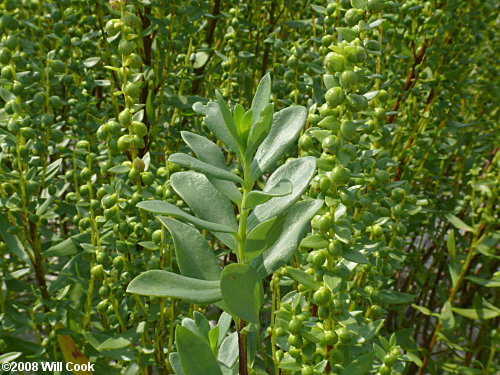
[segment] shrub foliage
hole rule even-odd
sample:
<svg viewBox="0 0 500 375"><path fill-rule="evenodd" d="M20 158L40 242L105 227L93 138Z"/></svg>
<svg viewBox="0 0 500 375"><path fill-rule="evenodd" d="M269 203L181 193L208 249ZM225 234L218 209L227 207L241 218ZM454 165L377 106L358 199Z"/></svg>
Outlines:
<svg viewBox="0 0 500 375"><path fill-rule="evenodd" d="M498 2L491 0L304 0L298 1L140 0L4 0L0 6L0 363L51 362L95 363L95 374L269 374L282 375L345 374L498 374L499 331L499 171Z"/></svg>

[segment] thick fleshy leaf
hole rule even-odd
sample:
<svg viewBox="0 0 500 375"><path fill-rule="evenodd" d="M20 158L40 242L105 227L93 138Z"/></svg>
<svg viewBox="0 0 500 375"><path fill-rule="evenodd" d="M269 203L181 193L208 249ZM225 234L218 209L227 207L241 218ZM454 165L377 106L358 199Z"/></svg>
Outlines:
<svg viewBox="0 0 500 375"><path fill-rule="evenodd" d="M271 198L285 196L291 193L293 189L292 182L285 180L279 181L276 185L267 191L253 191L249 193L246 199L245 205L244 209L248 209L264 203L270 200Z"/></svg>
<svg viewBox="0 0 500 375"><path fill-rule="evenodd" d="M278 216L260 224L253 228L247 236L245 244L245 260L249 261L259 255L263 251L273 244L279 237L281 233L284 219L284 216Z"/></svg>
<svg viewBox="0 0 500 375"><path fill-rule="evenodd" d="M183 371L179 356L177 352L171 352L169 355L169 357L170 363L175 373L175 375L185 375L184 371Z"/></svg>
<svg viewBox="0 0 500 375"><path fill-rule="evenodd" d="M183 139L195 153L199 160L221 169L227 170L226 162L223 154L220 148L216 146L213 142L202 136L182 130L181 135ZM241 205L242 194L233 182L226 180L222 180L211 176L207 176L209 180L215 188L225 195L237 205Z"/></svg>
<svg viewBox="0 0 500 375"><path fill-rule="evenodd" d="M239 127L239 124L245 113L245 111L242 105L238 103L234 105L233 112L233 118L237 128Z"/></svg>
<svg viewBox="0 0 500 375"><path fill-rule="evenodd" d="M496 317L500 316L500 311L497 311L485 308L476 309L472 308L468 309L464 308L457 308L453 307L452 310L456 313L462 316L472 319L484 320L496 318Z"/></svg>
<svg viewBox="0 0 500 375"><path fill-rule="evenodd" d="M212 352L208 343L202 338L183 326L177 326L175 336L175 340L181 365L185 375L198 375L202 374L211 375L222 375L222 371L220 369L216 358Z"/></svg>
<svg viewBox="0 0 500 375"><path fill-rule="evenodd" d="M205 115L204 119L204 123L216 137L226 144L226 145L232 152L238 153L239 149L238 145L229 131L226 126L221 112L218 103L214 102L210 102L204 105L200 102L196 102L193 106L194 111Z"/></svg>
<svg viewBox="0 0 500 375"><path fill-rule="evenodd" d="M3 240L7 246L7 249L22 260L28 265L32 266L30 258L26 250L21 242L18 237L8 232L8 229L12 227L12 225L7 216L8 215L0 214L0 236ZM29 248L30 253L33 252Z"/></svg>
<svg viewBox="0 0 500 375"><path fill-rule="evenodd" d="M213 186L204 174L189 171L187 172L180 172L174 173L171 177L171 184L174 189L188 205L196 216L200 219L224 225L236 232L238 229L233 207L229 199L221 193ZM237 243L233 234L213 232L216 237L232 249L237 249Z"/></svg>
<svg viewBox="0 0 500 375"><path fill-rule="evenodd" d="M218 361L226 366L226 367L231 368L234 366L238 358L239 353L238 346L238 341L237 332L233 332L233 333L226 337L223 341L219 349L218 354Z"/></svg>
<svg viewBox="0 0 500 375"><path fill-rule="evenodd" d="M325 248L328 247L329 243L328 239L326 239L324 235L318 234L313 234L311 235L306 237L301 241L300 246L301 247L317 249Z"/></svg>
<svg viewBox="0 0 500 375"><path fill-rule="evenodd" d="M218 168L214 166L199 160L189 155L182 153L175 153L169 157L168 161L178 164L182 166L204 174L208 176L211 176L219 179L226 180L238 183L243 183L243 180L235 174L224 169Z"/></svg>
<svg viewBox="0 0 500 375"><path fill-rule="evenodd" d="M201 313L197 311L194 311L193 314L194 321L198 332L199 332L201 337L206 339L207 342L209 342L209 333L211 328L208 319Z"/></svg>
<svg viewBox="0 0 500 375"><path fill-rule="evenodd" d="M147 201L139 202L136 206L149 212L161 214L183 219L201 228L208 230L212 232L216 232L235 233L234 229L224 225L203 220L188 214L176 206L164 201L156 200L149 200Z"/></svg>
<svg viewBox="0 0 500 375"><path fill-rule="evenodd" d="M364 255L358 251L353 249L346 249L342 251L342 257L347 260L355 263L364 264L369 264L369 260L367 259L365 255Z"/></svg>
<svg viewBox="0 0 500 375"><path fill-rule="evenodd" d="M451 304L450 301L446 301L441 312L440 316L440 320L442 324L444 330L449 330L454 328L455 322Z"/></svg>
<svg viewBox="0 0 500 375"><path fill-rule="evenodd" d="M263 302L264 292L261 280L258 274L253 268L246 264L233 263L225 267L222 272L220 286L223 298L229 312L249 322L259 324L259 311Z"/></svg>
<svg viewBox="0 0 500 375"><path fill-rule="evenodd" d="M240 122L238 126L238 132L243 143L246 145L246 144L249 134L254 114L252 109L251 109L246 112L245 113Z"/></svg>
<svg viewBox="0 0 500 375"><path fill-rule="evenodd" d="M454 215L450 214L446 214L445 216L451 224L453 224L457 229L461 229L466 231L470 231L472 232L475 230L470 226L468 225L459 218Z"/></svg>
<svg viewBox="0 0 500 375"><path fill-rule="evenodd" d="M254 96L251 107L253 109L253 113L254 117L253 116L252 126L259 120L261 113L268 104L270 99L271 87L271 78L268 72L260 81Z"/></svg>
<svg viewBox="0 0 500 375"><path fill-rule="evenodd" d="M315 280L313 276L299 269L293 268L291 267L287 267L286 270L288 275L296 281L305 286L313 290L317 290L321 288L322 284L321 284Z"/></svg>
<svg viewBox="0 0 500 375"><path fill-rule="evenodd" d="M249 216L248 223L249 228L255 227L259 222L263 222L282 213L294 203L298 200L307 188L309 183L315 172L315 157L305 157L289 161L276 170L269 178L263 191L270 191L281 182L285 181L289 181L293 184L293 189L292 193L282 197L274 197L264 204L257 206Z"/></svg>
<svg viewBox="0 0 500 375"><path fill-rule="evenodd" d="M204 162L221 169L226 169L226 162L223 154L220 148L214 143L208 139L204 137L194 133L186 131L181 131L181 137L186 143L193 151L196 155L198 159Z"/></svg>
<svg viewBox="0 0 500 375"><path fill-rule="evenodd" d="M215 92L216 96L217 102L219 106L222 117L226 126L226 127L236 143L241 146L242 142L239 135L235 125L234 120L228 105L220 93L217 91Z"/></svg>
<svg viewBox="0 0 500 375"><path fill-rule="evenodd" d="M272 122L273 124L274 105L273 103L269 103L262 111L256 123L252 125L249 135L247 145L247 149L245 153L245 157L250 160L253 155L257 149L267 136L271 128Z"/></svg>
<svg viewBox="0 0 500 375"><path fill-rule="evenodd" d="M374 358L375 358L375 352L370 352L360 356L355 359L347 366L343 370L341 374L344 375L364 375L370 372Z"/></svg>
<svg viewBox="0 0 500 375"><path fill-rule="evenodd" d="M215 167L222 169L227 169L225 158L220 148L216 146L217 145L205 137L186 131L182 131L181 135L183 139L193 151L196 155L198 159ZM238 205L241 203L242 195L241 193L233 182L216 178L215 177L207 176L214 187L225 195L232 201Z"/></svg>
<svg viewBox="0 0 500 375"><path fill-rule="evenodd" d="M229 329L232 321L232 316L224 311L223 311L218 320L217 325L219 328L219 335L217 343L218 347L221 344Z"/></svg>
<svg viewBox="0 0 500 375"><path fill-rule="evenodd" d="M340 241L344 243L349 244L352 238L352 233L350 229L346 227L338 225L334 225L334 233L336 238Z"/></svg>
<svg viewBox="0 0 500 375"><path fill-rule="evenodd" d="M159 221L168 229L172 236L175 248L176 258L181 274L185 276L205 280L220 280L221 270L216 257L213 252L208 243L196 229L189 225L180 222L174 219L160 216Z"/></svg>
<svg viewBox="0 0 500 375"><path fill-rule="evenodd" d="M306 108L301 106L293 106L284 109L274 114L271 128L267 136L258 148L251 166L251 176L255 180L271 168L274 164L288 149L297 139L301 130L305 124L307 113Z"/></svg>
<svg viewBox="0 0 500 375"><path fill-rule="evenodd" d="M143 273L138 276L130 282L127 288L127 292L142 295L164 297L174 297L182 299L192 303L205 304L213 303L222 300L220 285L219 281L208 281L187 277L170 272L161 270L151 270Z"/></svg>
<svg viewBox="0 0 500 375"><path fill-rule="evenodd" d="M289 209L284 220L282 232L279 239L270 247L257 257L250 262L253 268L257 271L262 279L277 270L291 258L297 249L306 229L309 224L311 219L323 204L323 200L311 200L307 201L298 202Z"/></svg>

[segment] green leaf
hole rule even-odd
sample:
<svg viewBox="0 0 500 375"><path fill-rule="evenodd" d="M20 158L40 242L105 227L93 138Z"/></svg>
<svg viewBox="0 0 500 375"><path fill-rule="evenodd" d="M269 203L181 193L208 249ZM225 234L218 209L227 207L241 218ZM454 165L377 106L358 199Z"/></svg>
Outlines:
<svg viewBox="0 0 500 375"><path fill-rule="evenodd" d="M189 155L182 153L175 153L169 157L169 161L180 165L184 167L189 168L209 176L238 183L243 183L243 180L235 174L226 170L219 168L213 166L209 164L199 160Z"/></svg>
<svg viewBox="0 0 500 375"><path fill-rule="evenodd" d="M492 287L497 288L495 287L500 287L500 278L495 278L495 277L489 280L473 276L468 276L465 278L479 285L481 285L487 287Z"/></svg>
<svg viewBox="0 0 500 375"><path fill-rule="evenodd" d="M209 322L207 318L201 313L197 311L193 311L193 316L196 328L202 338L204 338L209 342L210 323Z"/></svg>
<svg viewBox="0 0 500 375"><path fill-rule="evenodd" d="M447 265L450 275L452 283L452 287L454 287L459 279L459 275L461 270L461 266L459 262L455 259L452 259Z"/></svg>
<svg viewBox="0 0 500 375"><path fill-rule="evenodd" d="M415 363L418 367L422 367L423 365L422 359L419 356L417 352L415 352L407 351L406 354L401 358L409 360Z"/></svg>
<svg viewBox="0 0 500 375"><path fill-rule="evenodd" d="M229 329L232 321L232 316L227 313L223 311L218 320L217 325L219 328L219 334L218 341L217 345L219 346L221 344Z"/></svg>
<svg viewBox="0 0 500 375"><path fill-rule="evenodd" d="M312 290L318 290L323 285L319 283L320 282L315 281L314 276L311 275L299 269L294 268L290 267L287 267L286 270L288 275L296 281Z"/></svg>
<svg viewBox="0 0 500 375"><path fill-rule="evenodd" d="M111 167L106 172L118 174L123 174L128 173L131 169L132 168L128 165L120 165L122 164Z"/></svg>
<svg viewBox="0 0 500 375"><path fill-rule="evenodd" d="M169 355L169 357L170 363L175 373L175 375L185 375L184 371L183 371L179 356L177 352L171 352Z"/></svg>
<svg viewBox="0 0 500 375"><path fill-rule="evenodd" d="M346 27L337 27L336 29L342 40L347 40L345 41L350 42L352 41L357 37L359 33L355 31L350 28Z"/></svg>
<svg viewBox="0 0 500 375"><path fill-rule="evenodd" d="M423 306L420 306L413 304L411 306L421 312L422 314L430 316L434 316L439 318L439 314L434 313L430 310L427 308Z"/></svg>
<svg viewBox="0 0 500 375"><path fill-rule="evenodd" d="M233 118L236 125L237 129L239 129L239 126L242 119L245 114L245 111L242 105L238 103L234 105L233 112Z"/></svg>
<svg viewBox="0 0 500 375"><path fill-rule="evenodd" d="M346 214L347 209L345 205L341 203L339 203L334 213L334 221L336 221L341 218Z"/></svg>
<svg viewBox="0 0 500 375"><path fill-rule="evenodd" d="M285 23L288 27L292 28L301 29L311 27L311 19L305 19L303 20L291 20L285 21Z"/></svg>
<svg viewBox="0 0 500 375"><path fill-rule="evenodd" d="M329 246L329 242L323 235L319 234L313 234L311 235L306 237L301 241L300 246L301 247L317 249L325 248Z"/></svg>
<svg viewBox="0 0 500 375"><path fill-rule="evenodd" d="M369 260L362 254L358 251L353 249L344 249L342 252L342 257L347 260L355 263L362 264L369 264Z"/></svg>
<svg viewBox="0 0 500 375"><path fill-rule="evenodd" d="M351 242L352 238L352 234L351 229L342 226L336 225L334 225L334 234L337 239L342 242L348 244Z"/></svg>
<svg viewBox="0 0 500 375"><path fill-rule="evenodd" d="M247 141L249 134L250 129L253 116L253 110L251 109L245 113L239 124L238 131L240 135L240 137L246 146Z"/></svg>
<svg viewBox="0 0 500 375"><path fill-rule="evenodd" d="M281 360L279 364L279 368L285 370L296 372L301 370L301 366L297 363L296 359L292 357L288 354L285 354Z"/></svg>
<svg viewBox="0 0 500 375"><path fill-rule="evenodd" d="M450 229L448 233L447 240L447 246L448 252L449 252L452 259L454 259L456 254L456 248L454 230L452 229Z"/></svg>
<svg viewBox="0 0 500 375"><path fill-rule="evenodd" d="M401 292L388 290L380 290L379 295L384 301L385 302L389 304L405 304L410 302L415 298L418 296L414 295L413 295Z"/></svg>
<svg viewBox="0 0 500 375"><path fill-rule="evenodd" d="M175 340L181 365L185 375L198 375L202 374L211 375L222 375L222 373L217 362L217 360L212 352L208 343L200 337L183 326L177 326L175 336Z"/></svg>
<svg viewBox="0 0 500 375"><path fill-rule="evenodd" d="M283 225L284 229L279 238L274 244L257 257L253 259L250 263L259 274L263 278L274 272L287 262L293 255L297 249L306 229L309 225L311 219L323 204L323 200L310 200L306 201L298 202L288 209Z"/></svg>
<svg viewBox="0 0 500 375"><path fill-rule="evenodd" d="M475 230L474 229L462 221L462 220L455 216L451 214L446 214L445 216L451 224L453 224L457 229L461 229L467 231L469 231L473 232Z"/></svg>
<svg viewBox="0 0 500 375"><path fill-rule="evenodd" d="M500 259L497 249L500 238L500 232L494 232L488 236L478 244L477 244L475 249L482 254L490 258Z"/></svg>
<svg viewBox="0 0 500 375"><path fill-rule="evenodd" d="M254 126L260 118L262 112L266 107L269 103L271 90L271 78L268 72L260 81L252 101L251 108L253 111L253 117L251 125Z"/></svg>
<svg viewBox="0 0 500 375"><path fill-rule="evenodd" d="M182 299L192 303L205 304L213 303L222 300L221 289L218 281L209 281L196 279L161 270L152 270L142 273L130 282L127 288L127 292L142 295L164 297L174 297Z"/></svg>
<svg viewBox="0 0 500 375"><path fill-rule="evenodd" d="M249 234L247 235L245 245L245 260L249 261L257 256L272 245L279 237L282 231L283 223L283 216L277 216L265 222L261 223L251 230Z"/></svg>
<svg viewBox="0 0 500 375"><path fill-rule="evenodd" d="M292 193L293 187L291 182L287 180L283 180L278 182L277 184L267 191L265 189L262 191L253 191L249 193L244 204L244 209L248 209L264 203L270 200L271 198L285 196Z"/></svg>
<svg viewBox="0 0 500 375"><path fill-rule="evenodd" d="M240 147L243 146L242 141L239 135L235 125L233 117L229 108L227 104L220 93L217 90L215 93L218 105L219 105L220 111L225 124L230 134L234 140ZM239 154L239 151L236 153Z"/></svg>
<svg viewBox="0 0 500 375"><path fill-rule="evenodd" d="M270 169L297 139L305 123L307 115L307 111L305 107L299 106L291 106L280 111L274 114L271 128L267 136L257 149L254 160L251 165L251 174L254 181L262 175L262 174Z"/></svg>
<svg viewBox="0 0 500 375"><path fill-rule="evenodd" d="M218 354L218 361L226 366L226 367L231 368L233 367L238 359L239 354L238 339L237 332L233 332L233 333L226 337L223 341L219 349Z"/></svg>
<svg viewBox="0 0 500 375"><path fill-rule="evenodd" d="M202 51L194 53L194 57L193 68L196 69L203 67L207 62L209 58L209 55L205 52Z"/></svg>
<svg viewBox="0 0 500 375"><path fill-rule="evenodd" d="M473 309L458 308L452 307L452 311L460 315L471 319L482 320L492 319L500 316L500 311L497 311L485 308L471 308Z"/></svg>
<svg viewBox="0 0 500 375"><path fill-rule="evenodd" d="M387 353L378 345L379 344L374 343L373 344L374 351L377 357L380 361L384 361L383 360Z"/></svg>
<svg viewBox="0 0 500 375"><path fill-rule="evenodd" d="M22 355L22 353L20 352L10 352L8 353L7 353L0 355L0 364L2 364L10 362Z"/></svg>
<svg viewBox="0 0 500 375"><path fill-rule="evenodd" d="M50 248L43 252L44 256L47 257L59 257L72 255L77 253L78 252L77 248L75 244L71 238L69 238L65 240L60 242L59 243L52 246Z"/></svg>
<svg viewBox="0 0 500 375"><path fill-rule="evenodd" d="M88 58L83 61L83 65L88 68L90 68L96 65L100 62L100 57L91 57L89 58Z"/></svg>
<svg viewBox="0 0 500 375"><path fill-rule="evenodd" d="M154 91L151 89L149 89L146 101L146 112L147 118L149 123L152 124L156 123L156 119L155 112L153 104L154 98Z"/></svg>
<svg viewBox="0 0 500 375"><path fill-rule="evenodd" d="M172 236L175 247L176 259L182 275L189 277L205 280L220 280L221 270L217 259L208 243L196 229L188 225L167 217L159 217L160 222L168 229Z"/></svg>
<svg viewBox="0 0 500 375"><path fill-rule="evenodd" d="M250 160L251 158L264 139L267 137L271 128L273 121L274 107L274 103L269 103L262 111L259 118L257 118L257 122L251 127L247 142L247 149L245 153L245 157ZM256 118L254 115L253 117L255 120Z"/></svg>
<svg viewBox="0 0 500 375"><path fill-rule="evenodd" d="M415 340L413 336L415 331L415 328L405 328L395 332L397 340L397 343L403 348L409 351L410 350L417 350L418 348L415 342Z"/></svg>
<svg viewBox="0 0 500 375"><path fill-rule="evenodd" d="M3 100L5 102L11 101L14 100L14 101L16 100L16 96L8 90L4 88L0 87L0 96Z"/></svg>
<svg viewBox="0 0 500 375"><path fill-rule="evenodd" d="M375 352L369 352L369 353L356 357L349 365L344 368L341 374L344 375L365 375L369 373L375 356Z"/></svg>
<svg viewBox="0 0 500 375"><path fill-rule="evenodd" d="M0 236L6 244L9 251L27 264L33 266L27 253L18 237L12 234L8 233L7 229L11 228L12 226L8 218L4 213L0 213Z"/></svg>
<svg viewBox="0 0 500 375"><path fill-rule="evenodd" d="M113 350L120 349L126 347L131 344L130 340L124 337L111 337L99 345L96 349L100 351L105 350Z"/></svg>
<svg viewBox="0 0 500 375"><path fill-rule="evenodd" d="M263 302L264 292L260 277L254 269L248 265L244 264L238 264L234 263L225 267L222 272L220 287L224 301L229 310L229 312L249 322L259 324L259 314L260 308Z"/></svg>
<svg viewBox="0 0 500 375"><path fill-rule="evenodd" d="M284 212L299 199L307 188L315 172L315 159L313 156L290 160L275 171L269 178L263 191L270 191L281 182L286 181L292 182L293 190L290 194L280 197L274 197L267 202L256 207L249 216L247 227L252 228L260 222L266 221L273 217L277 216Z"/></svg>
<svg viewBox="0 0 500 375"><path fill-rule="evenodd" d="M326 9L325 7L313 4L311 4L311 8L317 12L321 14L327 14Z"/></svg>
<svg viewBox="0 0 500 375"><path fill-rule="evenodd" d="M364 9L366 9L366 0L351 0L351 4L353 8Z"/></svg>
<svg viewBox="0 0 500 375"><path fill-rule="evenodd" d="M210 182L206 176L200 173L188 171L189 172L178 172L173 174L170 181L173 188L188 205L196 216L203 220L223 225L237 232L238 228L233 207L229 199L215 188ZM235 238L232 234L214 232L213 234L226 245L232 249L237 249L237 243Z"/></svg>
<svg viewBox="0 0 500 375"><path fill-rule="evenodd" d="M217 347L219 335L219 328L220 327L216 326L212 328L211 328L208 334L209 342L211 348L213 353L217 353Z"/></svg>
<svg viewBox="0 0 500 375"><path fill-rule="evenodd" d="M455 320L453 315L452 306L450 302L446 301L444 305L440 315L440 319L442 323L443 329L448 330L453 329L455 325Z"/></svg>
<svg viewBox="0 0 500 375"><path fill-rule="evenodd" d="M181 135L183 139L194 152L198 158L200 160L221 169L226 169L226 162L223 154L219 147L218 147L211 141L206 138L190 132L182 131ZM210 176L207 176L212 185L226 196L237 205L241 205L242 194L233 182L225 180L221 180Z"/></svg>
<svg viewBox="0 0 500 375"><path fill-rule="evenodd" d="M180 209L178 207L167 202L156 200L146 200L148 201L139 202L136 206L149 212L167 215L178 218L181 218L197 226L208 230L212 232L218 232L235 233L234 229L228 227L224 225L210 222L200 219L186 213Z"/></svg>
<svg viewBox="0 0 500 375"><path fill-rule="evenodd" d="M227 145L231 151L237 154L239 153L239 149L238 144L228 130L226 126L221 112L218 104L214 102L210 102L204 105L200 102L196 102L193 106L194 111L205 115L204 120L205 124L215 136Z"/></svg>

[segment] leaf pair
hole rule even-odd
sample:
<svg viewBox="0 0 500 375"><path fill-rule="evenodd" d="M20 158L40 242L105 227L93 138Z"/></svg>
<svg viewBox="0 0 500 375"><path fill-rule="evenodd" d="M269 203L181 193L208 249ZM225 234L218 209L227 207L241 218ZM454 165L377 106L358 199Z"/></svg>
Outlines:
<svg viewBox="0 0 500 375"><path fill-rule="evenodd" d="M248 156L250 157L265 137L271 125L272 107L269 103L271 84L271 80L268 73L261 81L258 87L252 103L251 109L245 112L242 106L238 104L234 107L233 113L219 92L216 92L217 101L209 103L205 106L200 103L196 103L193 107L194 110L205 115L204 121L208 128L234 152L241 157L246 154L247 149L254 149ZM263 121L259 121L262 117Z"/></svg>
<svg viewBox="0 0 500 375"><path fill-rule="evenodd" d="M195 103L193 109L197 112L205 115L204 122L209 129L232 151L242 160L251 162L251 173L252 181L256 180L264 173L270 170L280 158L297 139L306 119L307 111L303 106L293 106L282 110L274 114L274 104L269 103L271 83L270 76L266 75L261 81L253 100L251 109L245 113L240 105L236 105L232 113L222 97L217 92L217 102L210 102L206 105ZM249 131L250 115L252 119Z"/></svg>
<svg viewBox="0 0 500 375"><path fill-rule="evenodd" d="M211 329L208 320L201 314L195 311L193 319L183 319L182 326L178 326L176 330L175 336L177 352L169 354L170 361L174 370L177 375L196 375L200 374L215 375L221 375L225 373L232 373L238 361L238 340L237 333L234 332L226 336L231 322L231 317L225 313L222 314L216 326Z"/></svg>

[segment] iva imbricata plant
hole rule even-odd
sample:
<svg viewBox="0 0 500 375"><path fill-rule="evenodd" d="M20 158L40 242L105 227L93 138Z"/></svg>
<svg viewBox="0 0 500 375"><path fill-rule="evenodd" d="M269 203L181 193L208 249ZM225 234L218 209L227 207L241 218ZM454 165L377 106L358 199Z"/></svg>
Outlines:
<svg viewBox="0 0 500 375"><path fill-rule="evenodd" d="M156 218L172 234L179 273L162 270L152 270L142 273L129 284L128 292L143 295L178 298L196 304L215 304L233 317L238 331L239 353L239 374L247 374L246 333L256 326L245 327L246 323L259 325L259 312L264 300L262 280L287 262L294 253L310 220L321 206L323 201L313 199L298 202L314 174L316 163L314 157L291 159L277 168L280 159L297 139L306 119L306 108L299 106L293 106L274 113L274 105L269 102L271 82L267 74L259 84L250 109L246 111L238 104L231 110L220 94L216 93L217 101L203 105L199 103L194 105L194 110L205 115L204 123L235 157L233 164L228 168L223 150L207 138L187 131L181 133L184 140L197 157L182 153L171 154L169 161L190 170L173 173L170 181L173 188L190 208L194 216L167 202L147 199L137 205L141 209L161 215ZM183 326L176 329L176 345L178 353L170 357L173 367L180 366L185 374L222 374L225 367L236 369L236 359L221 361L219 350L232 348L219 340L217 332L207 335L208 341ZM218 240L217 244L235 254L236 262L221 267L213 246L196 228L208 231ZM269 173L261 190L256 189L257 182L265 173Z"/></svg>

